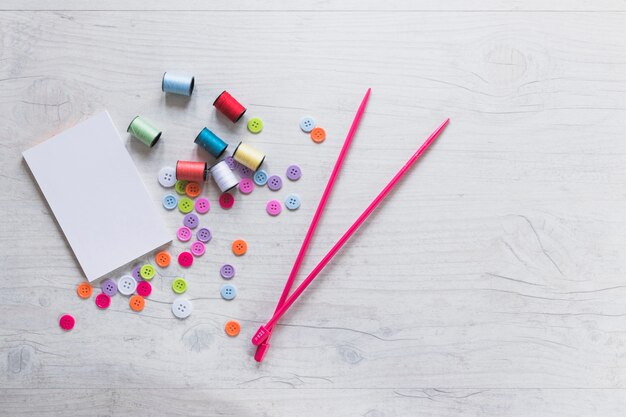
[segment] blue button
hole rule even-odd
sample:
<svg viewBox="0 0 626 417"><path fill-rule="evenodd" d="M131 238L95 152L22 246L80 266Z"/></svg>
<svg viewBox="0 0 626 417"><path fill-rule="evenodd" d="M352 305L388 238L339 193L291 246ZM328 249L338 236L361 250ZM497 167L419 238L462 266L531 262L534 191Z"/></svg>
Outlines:
<svg viewBox="0 0 626 417"><path fill-rule="evenodd" d="M310 117L305 117L300 120L300 127L304 132L309 133L315 128L316 124L314 119Z"/></svg>
<svg viewBox="0 0 626 417"><path fill-rule="evenodd" d="M231 284L226 284L221 287L220 292L222 297L226 300L231 300L235 298L237 294L237 291L235 286Z"/></svg>
<svg viewBox="0 0 626 417"><path fill-rule="evenodd" d="M177 207L178 201L177 197L172 194L166 194L163 198L162 202L164 207L169 210L172 210Z"/></svg>
<svg viewBox="0 0 626 417"><path fill-rule="evenodd" d="M285 204L285 206L290 210L295 210L299 208L301 204L301 202L299 196L295 194L291 194L286 197Z"/></svg>
<svg viewBox="0 0 626 417"><path fill-rule="evenodd" d="M258 170L254 175L253 180L256 185L261 186L265 185L267 183L268 179L268 174L263 170Z"/></svg>

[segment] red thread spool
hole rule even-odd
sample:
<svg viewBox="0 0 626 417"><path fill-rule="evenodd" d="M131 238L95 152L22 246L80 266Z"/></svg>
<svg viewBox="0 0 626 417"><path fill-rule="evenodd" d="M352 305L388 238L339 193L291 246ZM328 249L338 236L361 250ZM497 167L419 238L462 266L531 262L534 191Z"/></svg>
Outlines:
<svg viewBox="0 0 626 417"><path fill-rule="evenodd" d="M202 182L206 180L207 172L207 163L205 162L186 161L178 160L176 166L176 176L177 180L182 180L198 182Z"/></svg>
<svg viewBox="0 0 626 417"><path fill-rule="evenodd" d="M223 91L216 99L213 104L216 108L230 120L234 123L238 121L243 115L246 111L246 108L242 105L233 97L226 91Z"/></svg>

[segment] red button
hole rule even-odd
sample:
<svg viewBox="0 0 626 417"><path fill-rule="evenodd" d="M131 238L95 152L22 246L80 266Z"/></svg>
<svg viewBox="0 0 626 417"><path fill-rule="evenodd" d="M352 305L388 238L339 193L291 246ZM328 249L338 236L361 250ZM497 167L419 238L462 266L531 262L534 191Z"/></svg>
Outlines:
<svg viewBox="0 0 626 417"><path fill-rule="evenodd" d="M105 309L109 307L111 300L109 296L103 293L101 293L95 298L95 302L97 306L101 309Z"/></svg>
<svg viewBox="0 0 626 417"><path fill-rule="evenodd" d="M191 266L193 262L193 257L191 253L189 252L182 252L178 257L178 261L181 266L186 268Z"/></svg>
<svg viewBox="0 0 626 417"><path fill-rule="evenodd" d="M138 283L136 291L138 295L145 298L149 296L151 294L152 288L151 284L146 281L142 281Z"/></svg>
<svg viewBox="0 0 626 417"><path fill-rule="evenodd" d="M72 329L75 324L75 320L72 315L66 314L60 318L59 323L60 327L64 330L68 331Z"/></svg>
<svg viewBox="0 0 626 417"><path fill-rule="evenodd" d="M233 207L234 203L234 197L229 193L222 193L219 198L219 202L220 206L224 209L229 209Z"/></svg>

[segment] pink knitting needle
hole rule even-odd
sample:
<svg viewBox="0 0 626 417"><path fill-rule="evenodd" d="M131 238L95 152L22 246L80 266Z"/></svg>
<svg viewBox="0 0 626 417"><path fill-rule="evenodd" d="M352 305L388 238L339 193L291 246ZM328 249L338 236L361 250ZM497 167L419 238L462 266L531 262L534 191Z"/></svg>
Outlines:
<svg viewBox="0 0 626 417"><path fill-rule="evenodd" d="M334 256L356 231L381 202L408 170L435 140L447 125L450 119L446 119L428 138L378 195L353 224L318 264L304 281L299 286L267 323L259 328L252 339L252 343L257 346L269 337L270 332L268 329L273 327L280 318L290 307L305 290Z"/></svg>
<svg viewBox="0 0 626 417"><path fill-rule="evenodd" d="M335 164L310 225L282 293L275 310L275 314L286 300L292 287L320 218L346 155L366 107L371 90L369 87L358 109ZM258 348L254 356L256 361L261 362L270 346L269 342L273 326L268 326L268 336Z"/></svg>

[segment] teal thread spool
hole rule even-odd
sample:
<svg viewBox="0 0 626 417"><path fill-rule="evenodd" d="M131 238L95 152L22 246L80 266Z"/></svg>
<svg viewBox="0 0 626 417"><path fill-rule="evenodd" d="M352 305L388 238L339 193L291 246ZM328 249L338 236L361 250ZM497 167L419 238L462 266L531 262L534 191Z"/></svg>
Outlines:
<svg viewBox="0 0 626 417"><path fill-rule="evenodd" d="M187 74L180 73L164 72L162 80L162 91L169 93L177 94L187 96L191 96L194 88L195 81L195 77Z"/></svg>
<svg viewBox="0 0 626 417"><path fill-rule="evenodd" d="M221 139L206 127L198 134L194 142L205 150L217 159L222 155L228 146L228 144Z"/></svg>
<svg viewBox="0 0 626 417"><path fill-rule="evenodd" d="M156 128L144 119L137 115L131 122L127 128L127 132L140 141L140 142L149 147L153 147L157 143L161 136L162 132Z"/></svg>

